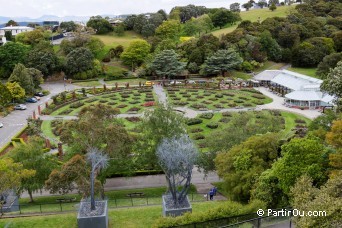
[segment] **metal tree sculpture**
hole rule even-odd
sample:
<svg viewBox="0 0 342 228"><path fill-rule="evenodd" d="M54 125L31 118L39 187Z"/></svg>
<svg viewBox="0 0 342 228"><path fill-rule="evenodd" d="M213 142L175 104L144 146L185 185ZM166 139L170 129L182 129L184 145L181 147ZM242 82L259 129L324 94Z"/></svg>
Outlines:
<svg viewBox="0 0 342 228"><path fill-rule="evenodd" d="M96 148L90 148L89 150L88 148L87 159L91 165L91 172L90 176L91 186L91 210L95 210L95 206L94 189L95 176L95 172L107 167L108 165L108 159L109 161L108 155L104 154L103 153L102 151Z"/></svg>
<svg viewBox="0 0 342 228"><path fill-rule="evenodd" d="M177 138L176 137L172 138L164 139L157 149L157 155L161 166L165 173L168 184L168 190L172 197L173 202L175 207L179 208L180 205L184 200L190 187L190 183L192 175L192 170L198 156L198 151L194 144L188 135L183 135Z"/></svg>

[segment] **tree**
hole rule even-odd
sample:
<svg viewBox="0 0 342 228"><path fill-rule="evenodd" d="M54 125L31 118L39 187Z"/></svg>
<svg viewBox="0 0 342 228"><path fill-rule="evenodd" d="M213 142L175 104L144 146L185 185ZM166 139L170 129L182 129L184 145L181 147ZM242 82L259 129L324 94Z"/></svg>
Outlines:
<svg viewBox="0 0 342 228"><path fill-rule="evenodd" d="M3 107L10 103L12 99L12 95L8 88L3 84L0 81L0 107Z"/></svg>
<svg viewBox="0 0 342 228"><path fill-rule="evenodd" d="M273 11L277 9L276 5L274 4L276 3L272 3L269 7L270 10Z"/></svg>
<svg viewBox="0 0 342 228"><path fill-rule="evenodd" d="M192 170L194 165L197 160L198 155L198 151L194 144L188 135L181 135L179 138L175 137L170 138L166 138L158 145L157 152L159 163L165 173L166 178L168 185L168 192L172 201L171 205L174 206L171 208L181 208L191 184Z"/></svg>
<svg viewBox="0 0 342 228"><path fill-rule="evenodd" d="M240 3L236 2L237 3L230 4L230 11L235 12L240 12L241 11L240 7Z"/></svg>
<svg viewBox="0 0 342 228"><path fill-rule="evenodd" d="M103 42L103 41L96 37L87 37L88 40L87 40L83 46L87 48L92 52L93 56L96 56L102 52L105 45Z"/></svg>
<svg viewBox="0 0 342 228"><path fill-rule="evenodd" d="M96 147L108 154L113 160L110 161L109 171L108 175L116 172L129 170L131 168L130 164L131 160L130 156L132 151L132 145L134 141L134 137L130 135L122 125L116 120L116 116L119 112L118 110L111 107L112 106L98 104L93 106L86 107L81 110L78 115L78 120L67 123L63 126L60 138L63 143L67 143L70 149L70 155L79 154L85 154L90 147Z"/></svg>
<svg viewBox="0 0 342 228"><path fill-rule="evenodd" d="M125 32L125 28L123 24L122 23L114 27L114 29L113 29L116 35L119 36L123 36Z"/></svg>
<svg viewBox="0 0 342 228"><path fill-rule="evenodd" d="M31 78L32 78L34 87L35 89L39 89L41 84L44 82L43 75L41 71L34 68L27 68L27 71Z"/></svg>
<svg viewBox="0 0 342 228"><path fill-rule="evenodd" d="M260 34L260 39L259 41L262 46L261 51L265 51L266 52L269 59L277 62L281 60L282 59L282 55L281 48L275 39L273 39L271 34L269 31L265 30L264 32Z"/></svg>
<svg viewBox="0 0 342 228"><path fill-rule="evenodd" d="M144 25L141 30L141 34L145 37L153 36L155 31L155 26L152 24L148 23Z"/></svg>
<svg viewBox="0 0 342 228"><path fill-rule="evenodd" d="M136 148L135 151L137 151L140 163L143 164L145 169L154 169L157 164L157 158L155 153L158 145L161 143L164 138L178 137L179 136L186 133L185 122L183 117L175 112L172 107L168 105L166 106L159 104L154 110L145 112L144 117L139 127L141 129L140 140L137 140Z"/></svg>
<svg viewBox="0 0 342 228"><path fill-rule="evenodd" d="M214 27L218 27L222 28L224 26L229 23L232 24L240 20L240 19L239 15L237 18L236 14L226 9L222 8L218 10L213 14L211 15L211 19L213 23Z"/></svg>
<svg viewBox="0 0 342 228"><path fill-rule="evenodd" d="M331 129L331 131L326 134L326 139L327 143L333 146L336 152L329 154L329 164L334 168L331 172L331 176L332 178L337 177L340 172L342 172L342 125L342 121L341 119L333 122Z"/></svg>
<svg viewBox="0 0 342 228"><path fill-rule="evenodd" d="M13 38L12 31L5 31L5 35L6 41L12 41L14 37Z"/></svg>
<svg viewBox="0 0 342 228"><path fill-rule="evenodd" d="M174 77L182 72L185 67L185 63L178 61L178 57L177 53L173 50L163 50L163 51L157 54L154 59L151 65L151 68L155 71L158 76L165 78L170 78Z"/></svg>
<svg viewBox="0 0 342 228"><path fill-rule="evenodd" d="M6 86L8 90L11 94L11 97L14 99L12 100L17 100L21 99L25 97L25 90L18 84L20 83L14 82L8 82L7 81Z"/></svg>
<svg viewBox="0 0 342 228"><path fill-rule="evenodd" d="M325 185L319 188L314 187L315 181L310 177L306 175L303 176L298 179L294 187L291 189L292 203L293 208L295 208L300 211L316 211L317 209L326 211L326 215L322 216L299 216L295 218L295 222L296 226L301 227L342 227L342 215L341 211L342 205L341 190L342 176L342 172L334 178L330 178Z"/></svg>
<svg viewBox="0 0 342 228"><path fill-rule="evenodd" d="M111 32L113 29L112 25L105 19L100 16L92 16L87 23L87 27L89 27L93 28L96 32L96 34L105 34Z"/></svg>
<svg viewBox="0 0 342 228"><path fill-rule="evenodd" d="M101 151L96 148L90 148L89 150L88 148L87 159L90 163L91 167L90 177L91 187L90 193L91 201L91 210L95 210L96 209L95 204L95 199L94 194L95 190L95 177L96 179L95 173L99 173L100 171L108 166L108 162L109 158L107 154L103 154L102 151Z"/></svg>
<svg viewBox="0 0 342 228"><path fill-rule="evenodd" d="M235 51L231 48L227 49L229 50L219 50L213 55L206 60L203 67L203 71L207 74L219 74L224 75L226 71L227 72L232 70L236 67L240 65L242 63L242 59L236 51Z"/></svg>
<svg viewBox="0 0 342 228"><path fill-rule="evenodd" d="M76 23L72 21L64 21L66 22L61 22L60 25L60 29L63 31L69 32L74 31L76 31L77 27Z"/></svg>
<svg viewBox="0 0 342 228"><path fill-rule="evenodd" d="M24 63L27 57L27 54L29 50L29 47L19 43L13 42L9 42L4 45L0 47L0 72L2 72L2 77L4 78L8 78L12 72L16 64L20 63Z"/></svg>
<svg viewBox="0 0 342 228"><path fill-rule="evenodd" d="M246 9L246 11L250 11L248 10L253 7L253 5L252 1L249 1L249 2L242 4L242 7Z"/></svg>
<svg viewBox="0 0 342 228"><path fill-rule="evenodd" d="M279 182L279 186L285 194L289 195L291 187L295 185L296 179L305 174L309 175L315 182L319 186L325 182L327 178L326 174L327 164L327 153L323 145L319 142L317 140L305 138L294 138L288 144L283 145L281 149L282 157L276 161L273 165L274 175L278 178Z"/></svg>
<svg viewBox="0 0 342 228"><path fill-rule="evenodd" d="M62 165L61 169L54 169L50 174L48 180L46 180L45 185L46 189L50 191L51 194L66 194L76 189L77 189L79 194L80 194L84 197L88 197L90 194L90 183L89 179L90 173L90 169L84 157L78 154L70 159ZM97 189L98 191L100 186L99 182L96 182Z"/></svg>
<svg viewBox="0 0 342 228"><path fill-rule="evenodd" d="M167 20L167 12L166 14L165 10L161 9L156 12L158 13L162 16L163 20Z"/></svg>
<svg viewBox="0 0 342 228"><path fill-rule="evenodd" d="M18 34L15 38L17 43L18 42L28 45L33 45L38 44L38 43L48 38L46 36L50 37L48 36L51 34L47 35L47 33L40 29L35 29L35 30Z"/></svg>
<svg viewBox="0 0 342 228"><path fill-rule="evenodd" d="M142 64L145 58L146 58L150 51L151 47L145 40L139 39L135 39L137 40L133 40L130 44L122 53L120 57L126 65L131 66L133 66L132 67L136 65L138 66Z"/></svg>
<svg viewBox="0 0 342 228"><path fill-rule="evenodd" d="M92 70L93 68L93 55L89 49L82 47L81 48L77 48L69 53L67 56L66 63L66 71L69 76L72 76L78 73L84 72L88 70Z"/></svg>
<svg viewBox="0 0 342 228"><path fill-rule="evenodd" d="M332 54L325 56L321 62L319 63L316 74L319 76L321 77L319 78L325 79L330 70L336 67L338 62L342 60L342 53L332 53Z"/></svg>
<svg viewBox="0 0 342 228"><path fill-rule="evenodd" d="M224 179L224 189L228 192L231 199L246 202L250 201L250 193L254 184L258 179L262 172L270 168L272 163L278 158L279 136L275 134L269 133L264 135L254 136L242 143L233 147L229 151L223 152L218 154L215 160L217 171L219 176Z"/></svg>
<svg viewBox="0 0 342 228"><path fill-rule="evenodd" d="M166 20L168 21L163 21L163 22L155 31L156 36L163 40L164 39L170 39L175 40L179 38L180 36L181 29L181 25L179 21L175 20Z"/></svg>
<svg viewBox="0 0 342 228"><path fill-rule="evenodd" d="M341 106L340 101L341 97L342 99L342 61L338 62L336 67L332 70L330 72L327 76L326 78L323 82L321 86L322 90L325 91L331 95L336 96L337 100L337 105Z"/></svg>
<svg viewBox="0 0 342 228"><path fill-rule="evenodd" d="M1 198L8 193L10 191L14 190L18 190L21 186L22 181L26 179L30 178L35 175L35 171L31 169L24 169L22 164L20 163L16 163L10 158L3 158L1 159L0 160L0 174L1 172L0 179L0 192ZM2 215L2 206L3 204L2 199L0 201L0 215Z"/></svg>
<svg viewBox="0 0 342 228"><path fill-rule="evenodd" d="M26 61L26 65L29 67L35 68L40 71L46 77L53 74L55 72L60 68L60 66L57 55L55 53L52 48L44 49L42 50L38 48L33 48L28 54L28 56Z"/></svg>
<svg viewBox="0 0 342 228"><path fill-rule="evenodd" d="M17 82L25 91L25 93L31 94L29 93L34 93L34 84L32 76L29 73L27 69L24 65L19 63L19 64L16 65L11 75L8 80L10 82Z"/></svg>
<svg viewBox="0 0 342 228"><path fill-rule="evenodd" d="M57 164L56 160L54 159L52 155L44 154L44 143L41 138L33 137L25 144L20 145L12 150L10 155L12 159L16 162L20 162L23 166L23 168L35 170L35 175L22 181L21 190L27 190L30 197L30 202L33 202L32 192L43 189L45 182L48 178L49 175L53 169Z"/></svg>
<svg viewBox="0 0 342 228"><path fill-rule="evenodd" d="M259 0L257 4L260 8L266 7L267 5L267 1L265 0Z"/></svg>
<svg viewBox="0 0 342 228"><path fill-rule="evenodd" d="M9 26L19 26L19 25L16 21L12 20L10 20L6 23L6 27Z"/></svg>

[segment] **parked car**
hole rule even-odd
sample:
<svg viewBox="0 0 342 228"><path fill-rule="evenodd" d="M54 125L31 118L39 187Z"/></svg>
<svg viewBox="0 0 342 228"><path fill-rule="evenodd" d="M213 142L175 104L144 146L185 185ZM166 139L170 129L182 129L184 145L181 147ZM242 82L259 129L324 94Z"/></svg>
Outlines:
<svg viewBox="0 0 342 228"><path fill-rule="evenodd" d="M0 122L0 128L4 127L3 126L3 123Z"/></svg>
<svg viewBox="0 0 342 228"><path fill-rule="evenodd" d="M35 103L39 101L34 97L30 97L32 98L28 98L27 97L26 102L32 103Z"/></svg>
<svg viewBox="0 0 342 228"><path fill-rule="evenodd" d="M154 82L150 81L146 81L145 84L145 86L153 86L154 84Z"/></svg>
<svg viewBox="0 0 342 228"><path fill-rule="evenodd" d="M182 82L173 80L172 81L171 80L169 84L172 85L177 84L175 85L179 84L182 84Z"/></svg>
<svg viewBox="0 0 342 228"><path fill-rule="evenodd" d="M34 95L38 97L43 97L45 95L41 92L36 92Z"/></svg>
<svg viewBox="0 0 342 228"><path fill-rule="evenodd" d="M190 84L194 84L197 83L193 80L190 80L186 83Z"/></svg>
<svg viewBox="0 0 342 228"><path fill-rule="evenodd" d="M38 100L39 102L41 98L42 97L37 96L34 96L34 98Z"/></svg>
<svg viewBox="0 0 342 228"><path fill-rule="evenodd" d="M14 109L17 110L26 110L27 109L26 105L22 104L19 104L15 106Z"/></svg>

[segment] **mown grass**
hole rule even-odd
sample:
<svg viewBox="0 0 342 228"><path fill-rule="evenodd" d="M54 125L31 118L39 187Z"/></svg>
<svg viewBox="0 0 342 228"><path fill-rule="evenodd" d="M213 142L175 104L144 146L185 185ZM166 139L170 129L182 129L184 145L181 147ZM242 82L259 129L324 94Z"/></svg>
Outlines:
<svg viewBox="0 0 342 228"><path fill-rule="evenodd" d="M152 227L156 220L162 216L162 206L149 206L147 207L124 208L114 209L110 209L108 213L109 217L109 227L112 228L116 227L137 228L148 228ZM54 215L44 216L24 217L18 218L0 219L0 227L15 228L47 228L45 227L54 228L77 228L77 214L74 212L70 213L66 213ZM208 201L204 202L196 202L192 203L193 212L201 212L221 206L228 202L220 201Z"/></svg>
<svg viewBox="0 0 342 228"><path fill-rule="evenodd" d="M292 6L280 6L274 11L269 10L268 8L260 9L252 9L248 11L244 11L240 13L242 20L249 20L253 22L260 20L261 21L271 17L286 17L286 16L290 10L294 10L295 6L291 5ZM219 37L224 34L230 33L236 29L238 25L231 25L224 28L211 32L215 36Z"/></svg>
<svg viewBox="0 0 342 228"><path fill-rule="evenodd" d="M308 124L312 121L311 120L303 116L293 113L289 112L281 111L282 118L283 116L285 120L285 129L283 130L283 134L284 136L288 136L288 135L293 133L292 129L295 128L296 125L295 120L297 119L304 120L306 123L306 125L310 125Z"/></svg>
<svg viewBox="0 0 342 228"><path fill-rule="evenodd" d="M90 87L97 86L101 86L101 83L98 81L86 81L82 82L76 82L72 84L83 87Z"/></svg>
<svg viewBox="0 0 342 228"><path fill-rule="evenodd" d="M320 78L316 75L317 68L303 68L295 67L291 67L287 69L287 70L291 71L305 75L316 78Z"/></svg>
<svg viewBox="0 0 342 228"><path fill-rule="evenodd" d="M106 46L109 47L115 47L119 45L121 45L125 47L128 47L131 42L135 39L141 38L141 36L133 31L125 31L124 35L122 36L118 36L113 33L105 34L107 35L93 35L93 36L98 38L102 41L103 41Z"/></svg>

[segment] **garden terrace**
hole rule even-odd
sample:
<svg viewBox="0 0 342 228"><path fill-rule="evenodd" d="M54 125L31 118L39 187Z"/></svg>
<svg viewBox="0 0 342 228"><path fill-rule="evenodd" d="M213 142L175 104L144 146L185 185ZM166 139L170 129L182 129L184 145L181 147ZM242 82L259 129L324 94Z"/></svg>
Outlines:
<svg viewBox="0 0 342 228"><path fill-rule="evenodd" d="M216 90L194 89L167 88L167 93L170 101L175 107L184 106L196 110L217 110L238 107L253 107L271 102L272 100L257 91L253 89L229 90Z"/></svg>

